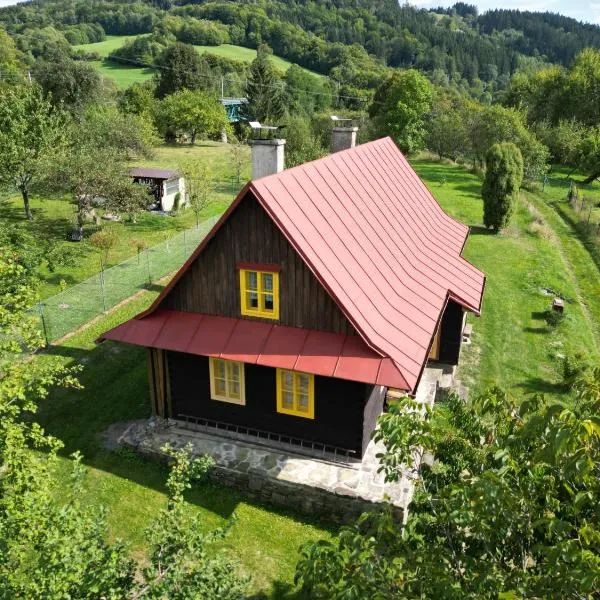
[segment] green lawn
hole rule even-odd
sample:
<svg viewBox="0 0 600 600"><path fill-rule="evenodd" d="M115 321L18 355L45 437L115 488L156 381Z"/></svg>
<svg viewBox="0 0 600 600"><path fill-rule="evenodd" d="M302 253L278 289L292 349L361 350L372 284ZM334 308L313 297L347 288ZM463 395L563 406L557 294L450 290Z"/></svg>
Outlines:
<svg viewBox="0 0 600 600"><path fill-rule="evenodd" d="M77 449L83 451L89 470L86 498L92 506L107 506L111 536L124 538L138 558L144 560L144 531L165 501L164 484L166 473L162 466L125 452L112 452L103 448L100 435L112 423L150 416L145 353L143 349L108 342L98 346L92 341L102 332L142 310L156 297L157 291L149 292L59 346L51 348L36 360L56 360L63 364L81 364L84 368L80 378L84 391L54 390L41 408L39 420L47 432L65 441L60 476L68 477L68 455ZM199 513L207 530L223 524L235 512L238 519L224 545L239 562L241 571L252 577L253 598L292 598L285 591L291 589L299 545L306 540L330 536L331 526L246 499L243 494L213 483L204 483L194 489L190 497L191 509Z"/></svg>
<svg viewBox="0 0 600 600"><path fill-rule="evenodd" d="M524 193L510 228L500 235L492 235L481 228L480 180L460 167L419 159L411 162L444 208L453 216L473 227L464 255L488 275L482 318L470 318L474 325L473 344L465 348L459 376L475 390L495 382L514 393L542 392L557 398L562 397L558 355L581 349L597 357L593 334L598 323L597 298L584 309L582 299L600 277L598 269L573 231L563 226L543 195ZM156 297L158 290L149 291L36 359L83 365L81 392L54 390L42 407L39 419L48 432L66 441L62 470L66 477L69 453L80 448L90 469L87 498L92 505L107 505L111 535L124 538L138 558L144 559L143 531L164 501L164 468L124 452L111 452L103 448L99 436L112 423L149 416L149 405L145 355L142 349L108 342L97 347L92 341L102 332L142 310ZM235 513L239 519L224 545L239 562L241 571L252 576L253 598L297 598L291 584L300 544L307 540L330 536L334 527L247 500L242 493L206 482L190 494L191 510L198 511L207 530L218 525ZM551 298L541 292L547 286L568 298L565 321L556 328L549 327L541 314L550 306ZM164 147L156 160L164 166L174 166L180 155L178 149Z"/></svg>
<svg viewBox="0 0 600 600"><path fill-rule="evenodd" d="M496 383L514 393L541 392L561 397L559 356L579 351L598 357L593 332L600 319L600 313L586 311L582 302L579 277L600 278L597 267L585 251L573 257L566 244L572 239L572 231L554 231L555 222L549 220L545 212L541 213L550 234L539 233L533 224L539 216L527 206L527 201L543 206L543 197L524 193L509 229L499 235L493 235L482 228L481 181L461 167L419 159L412 164L448 213L471 226L472 230L465 249L465 256L488 275L481 319L472 317L474 343L463 352L459 376L476 389ZM552 298L541 291L549 287L568 299L565 321L555 328L548 326L542 313L550 307ZM577 262L577 272L573 267Z"/></svg>
<svg viewBox="0 0 600 600"><path fill-rule="evenodd" d="M107 36L105 40L101 42L73 46L73 50L83 50L87 52L96 52L103 60L90 62L107 77L113 80L118 88L126 88L136 82L142 82L148 80L152 75L152 70L144 67L127 66L116 63L112 63L105 59L109 54L137 36ZM251 62L256 56L256 50L249 48L228 44L217 46L194 46L200 54L207 53L244 62ZM292 63L280 57L272 55L270 59L277 69L285 73ZM313 71L305 70L318 78L323 76Z"/></svg>
<svg viewBox="0 0 600 600"><path fill-rule="evenodd" d="M89 236L99 228L91 224L86 226L84 241L78 244L66 241L67 232L72 228L75 221L76 208L70 198L47 198L34 197L31 202L35 221L25 225L39 234L56 240L66 246L74 247L78 254L77 265L59 268L51 274L46 268L42 272L43 282L41 292L43 298L59 293L61 280L69 287L92 276L100 270L99 255L89 242ZM216 180L216 188L211 202L202 215L203 220L222 213L232 200L237 191L249 176L249 159L240 185L234 179L229 155L230 147L221 143L201 142L193 146L161 146L156 149L153 159L131 164L159 167L169 169L177 169L189 161L202 161L209 165ZM102 227L114 227L119 233L119 242L109 256L109 265L115 265L137 253L131 241L135 239L144 239L149 246L158 244L179 233L194 226L196 217L191 210L185 210L176 216L163 217L145 213L139 214L136 225L128 222L116 223L103 222ZM8 227L18 223L26 223L20 196L15 196L0 202L0 223Z"/></svg>

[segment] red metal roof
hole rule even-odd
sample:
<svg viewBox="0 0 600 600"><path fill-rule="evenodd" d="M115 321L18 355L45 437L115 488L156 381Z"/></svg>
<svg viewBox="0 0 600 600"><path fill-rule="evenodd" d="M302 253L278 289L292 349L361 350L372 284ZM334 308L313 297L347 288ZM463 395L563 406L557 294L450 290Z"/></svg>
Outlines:
<svg viewBox="0 0 600 600"><path fill-rule="evenodd" d="M159 308L162 300L213 237L240 201L249 194L253 195L351 322L370 350L389 361L379 369L379 373L399 371L404 381L403 389L414 392L427 359L436 329L448 300L452 299L467 309L479 314L485 282L485 275L461 256L469 229L446 214L390 138L384 138L250 182L150 308L137 317L145 319ZM336 372L351 373L356 369L367 372L374 371L366 357L362 362L353 357L336 360ZM299 356L297 368L316 373L316 360L332 360L334 340L321 333L332 345L329 356ZM246 350L230 349L231 353L242 356Z"/></svg>
<svg viewBox="0 0 600 600"><path fill-rule="evenodd" d="M276 367L398 388L406 388L406 383L399 370L367 346L360 337L283 326L262 322L163 309L159 309L143 319L132 319L105 333L101 338L147 347L179 351L271 367Z"/></svg>

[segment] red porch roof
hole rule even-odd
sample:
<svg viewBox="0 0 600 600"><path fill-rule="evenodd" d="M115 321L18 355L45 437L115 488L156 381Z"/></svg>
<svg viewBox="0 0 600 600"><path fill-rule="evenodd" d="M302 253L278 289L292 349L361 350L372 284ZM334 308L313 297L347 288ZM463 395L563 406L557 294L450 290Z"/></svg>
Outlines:
<svg viewBox="0 0 600 600"><path fill-rule="evenodd" d="M238 361L265 366L282 368L396 388L406 388L406 382L398 369L389 358L383 358L368 347L360 337L328 333L248 320L169 310L159 309L143 319L133 319L103 334L102 338L142 346Z"/></svg>

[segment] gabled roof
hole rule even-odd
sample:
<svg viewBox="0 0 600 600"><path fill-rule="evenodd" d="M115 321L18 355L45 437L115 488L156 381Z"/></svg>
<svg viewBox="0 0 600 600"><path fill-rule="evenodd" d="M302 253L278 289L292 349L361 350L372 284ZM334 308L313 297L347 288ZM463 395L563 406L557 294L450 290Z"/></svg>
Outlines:
<svg viewBox="0 0 600 600"><path fill-rule="evenodd" d="M250 182L150 308L137 317L142 318L158 308L162 300L207 244L242 199L249 193L253 195L339 306L368 346L382 357L389 358L402 375L405 390L414 392L427 359L434 334L448 299L479 315L485 281L484 275L460 255L468 235L468 227L454 220L444 212L391 139L384 138Z"/></svg>
<svg viewBox="0 0 600 600"><path fill-rule="evenodd" d="M138 167L130 169L130 176L135 177L156 179L160 179L167 180L179 176L177 172L170 170L166 170L155 168Z"/></svg>

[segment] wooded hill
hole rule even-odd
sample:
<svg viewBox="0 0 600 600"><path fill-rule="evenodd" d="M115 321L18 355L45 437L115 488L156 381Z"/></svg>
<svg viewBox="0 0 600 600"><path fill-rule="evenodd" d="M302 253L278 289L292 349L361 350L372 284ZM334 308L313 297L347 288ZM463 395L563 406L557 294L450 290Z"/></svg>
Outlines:
<svg viewBox="0 0 600 600"><path fill-rule="evenodd" d="M207 2L202 0L106 0L90 3L85 0L35 0L26 4L0 9L0 22L16 39L19 49L33 58L48 50L48 44L81 44L101 40L105 34L128 35L165 31L180 41L200 45L236 44L255 48L262 42L268 43L276 54L300 65L330 76L348 93L374 88L380 81L385 67L414 67L429 73L435 83L452 85L479 97L484 93L490 96L505 87L514 71L548 62L568 66L584 47L600 47L600 27L583 23L557 14L496 10L479 15L475 6L459 3L449 9L424 10L389 0L257 0Z"/></svg>

